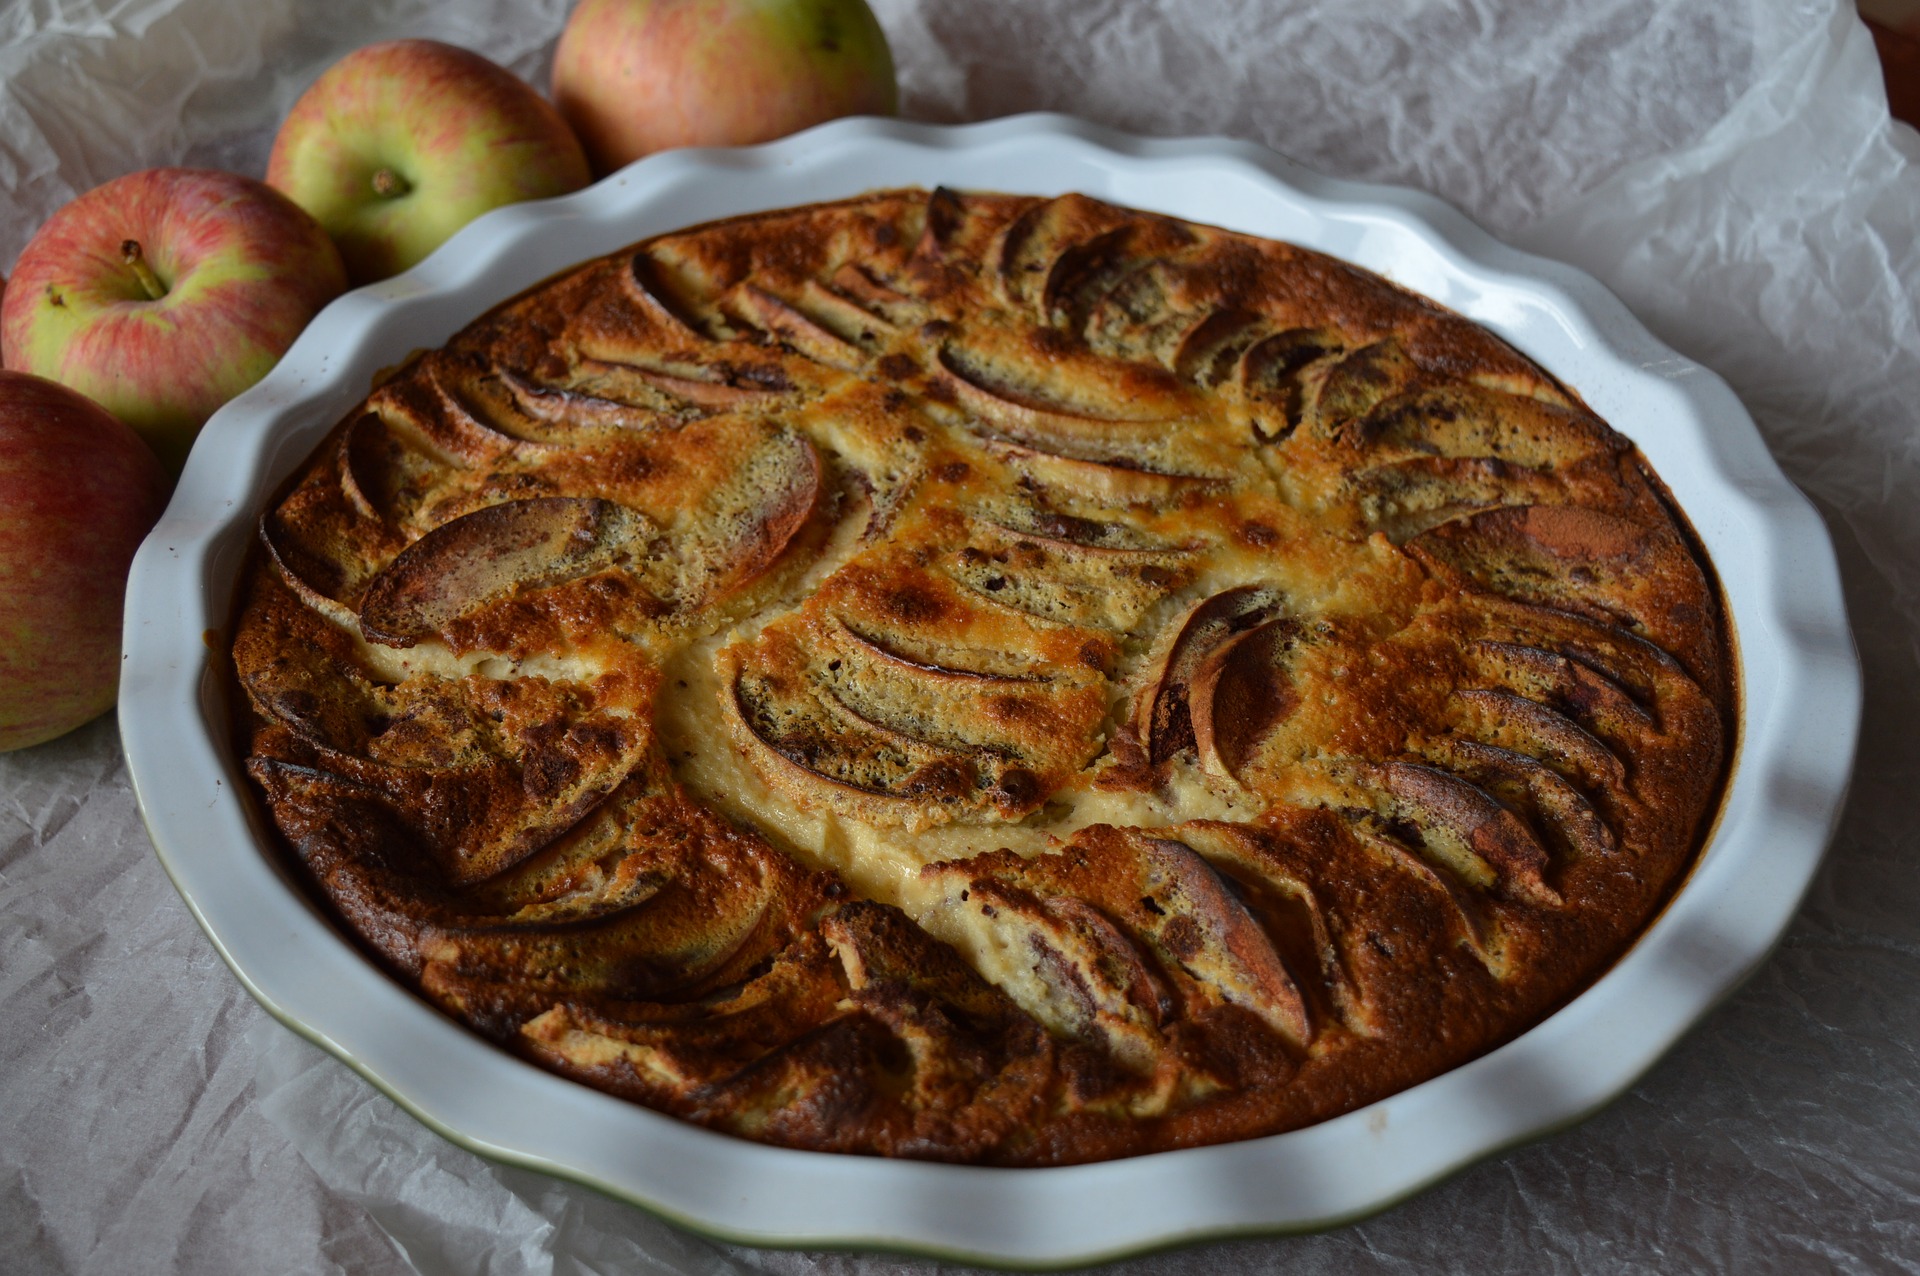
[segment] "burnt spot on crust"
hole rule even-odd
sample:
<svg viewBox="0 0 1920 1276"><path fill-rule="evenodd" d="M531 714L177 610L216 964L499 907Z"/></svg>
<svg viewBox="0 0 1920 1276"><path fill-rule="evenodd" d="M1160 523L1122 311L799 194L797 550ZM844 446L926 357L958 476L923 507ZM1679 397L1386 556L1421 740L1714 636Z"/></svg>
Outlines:
<svg viewBox="0 0 1920 1276"><path fill-rule="evenodd" d="M922 588L907 586L888 591L877 600L882 610L892 618L910 623L938 621L945 609L945 604L938 594Z"/></svg>

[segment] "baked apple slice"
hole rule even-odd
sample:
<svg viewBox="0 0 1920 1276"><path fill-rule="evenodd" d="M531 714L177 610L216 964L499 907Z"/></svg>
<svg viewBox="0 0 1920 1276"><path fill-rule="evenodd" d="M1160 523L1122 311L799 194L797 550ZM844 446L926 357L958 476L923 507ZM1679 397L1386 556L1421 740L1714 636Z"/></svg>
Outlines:
<svg viewBox="0 0 1920 1276"><path fill-rule="evenodd" d="M360 626L368 641L405 648L443 631L449 623L504 596L574 580L631 560L655 529L643 514L591 497L543 497L488 506L438 527L405 549L368 587L360 607Z"/></svg>
<svg viewBox="0 0 1920 1276"><path fill-rule="evenodd" d="M845 340L791 304L755 285L742 282L729 291L722 303L731 313L789 346L805 357L843 371L856 371L867 363L867 354L857 345Z"/></svg>

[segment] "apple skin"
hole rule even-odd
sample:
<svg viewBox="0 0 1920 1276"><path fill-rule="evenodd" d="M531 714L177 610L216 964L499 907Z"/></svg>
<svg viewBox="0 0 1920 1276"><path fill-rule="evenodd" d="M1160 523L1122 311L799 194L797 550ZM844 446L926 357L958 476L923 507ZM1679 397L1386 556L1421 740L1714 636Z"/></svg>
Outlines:
<svg viewBox="0 0 1920 1276"><path fill-rule="evenodd" d="M72 390L20 371L0 371L0 751L24 748L62 735L112 707L119 674L122 608L127 572L135 551L163 510L170 480L148 446L117 418Z"/></svg>
<svg viewBox="0 0 1920 1276"><path fill-rule="evenodd" d="M59 209L23 250L0 308L0 363L59 382L99 403L145 438L167 468L177 475L200 428L214 411L267 373L319 309L346 287L338 252L319 225L283 196L257 181L230 173L165 167L129 174L99 186ZM139 244L148 283L122 252L128 242Z"/></svg>
<svg viewBox="0 0 1920 1276"><path fill-rule="evenodd" d="M335 237L355 285L381 280L419 262L473 218L502 205L565 194L589 184L592 176L578 140L550 103L510 72L474 52L431 40L401 40L365 46L335 63L297 100L275 137L266 180L312 214Z"/></svg>
<svg viewBox="0 0 1920 1276"><path fill-rule="evenodd" d="M898 109L894 64L883 31L863 0L581 0L570 17L556 49L553 78L555 102L580 136L598 172L607 174L641 156L670 147L751 144L775 138L848 114L892 115Z"/></svg>

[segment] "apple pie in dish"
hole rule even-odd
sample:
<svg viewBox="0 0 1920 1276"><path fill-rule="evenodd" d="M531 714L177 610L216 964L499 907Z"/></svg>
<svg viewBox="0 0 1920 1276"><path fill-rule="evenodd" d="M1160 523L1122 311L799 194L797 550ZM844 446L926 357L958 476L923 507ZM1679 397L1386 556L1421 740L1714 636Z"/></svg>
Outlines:
<svg viewBox="0 0 1920 1276"><path fill-rule="evenodd" d="M1683 876L1719 805L1737 697L1726 620L1710 565L1644 457L1555 380L1492 334L1376 276L1313 251L1095 201L902 190L730 220L655 238L540 285L393 372L335 429L264 514L231 629L242 753L269 821L304 880L383 965L452 1017L552 1071L715 1129L789 1147L997 1164L1069 1164L1280 1132L1332 1117L1437 1075L1519 1034L1591 983L1643 930Z"/></svg>

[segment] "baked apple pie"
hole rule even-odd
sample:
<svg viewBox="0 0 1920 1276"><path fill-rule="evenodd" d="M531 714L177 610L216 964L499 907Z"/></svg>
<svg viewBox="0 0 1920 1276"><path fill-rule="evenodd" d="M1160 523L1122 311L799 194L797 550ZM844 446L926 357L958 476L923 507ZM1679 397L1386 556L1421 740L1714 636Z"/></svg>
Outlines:
<svg viewBox="0 0 1920 1276"><path fill-rule="evenodd" d="M723 1132L793 1147L997 1164L1073 1163L1273 1133L1338 1115L1456 1066L1528 1028L1594 980L1651 920L1689 865L1719 802L1737 697L1724 610L1700 547L1647 461L1563 385L1481 327L1327 255L1091 200L902 190L696 227L590 262L505 304L391 374L335 429L264 514L231 631L242 752L282 848L348 933L435 1006L510 1050L571 1078Z"/></svg>

